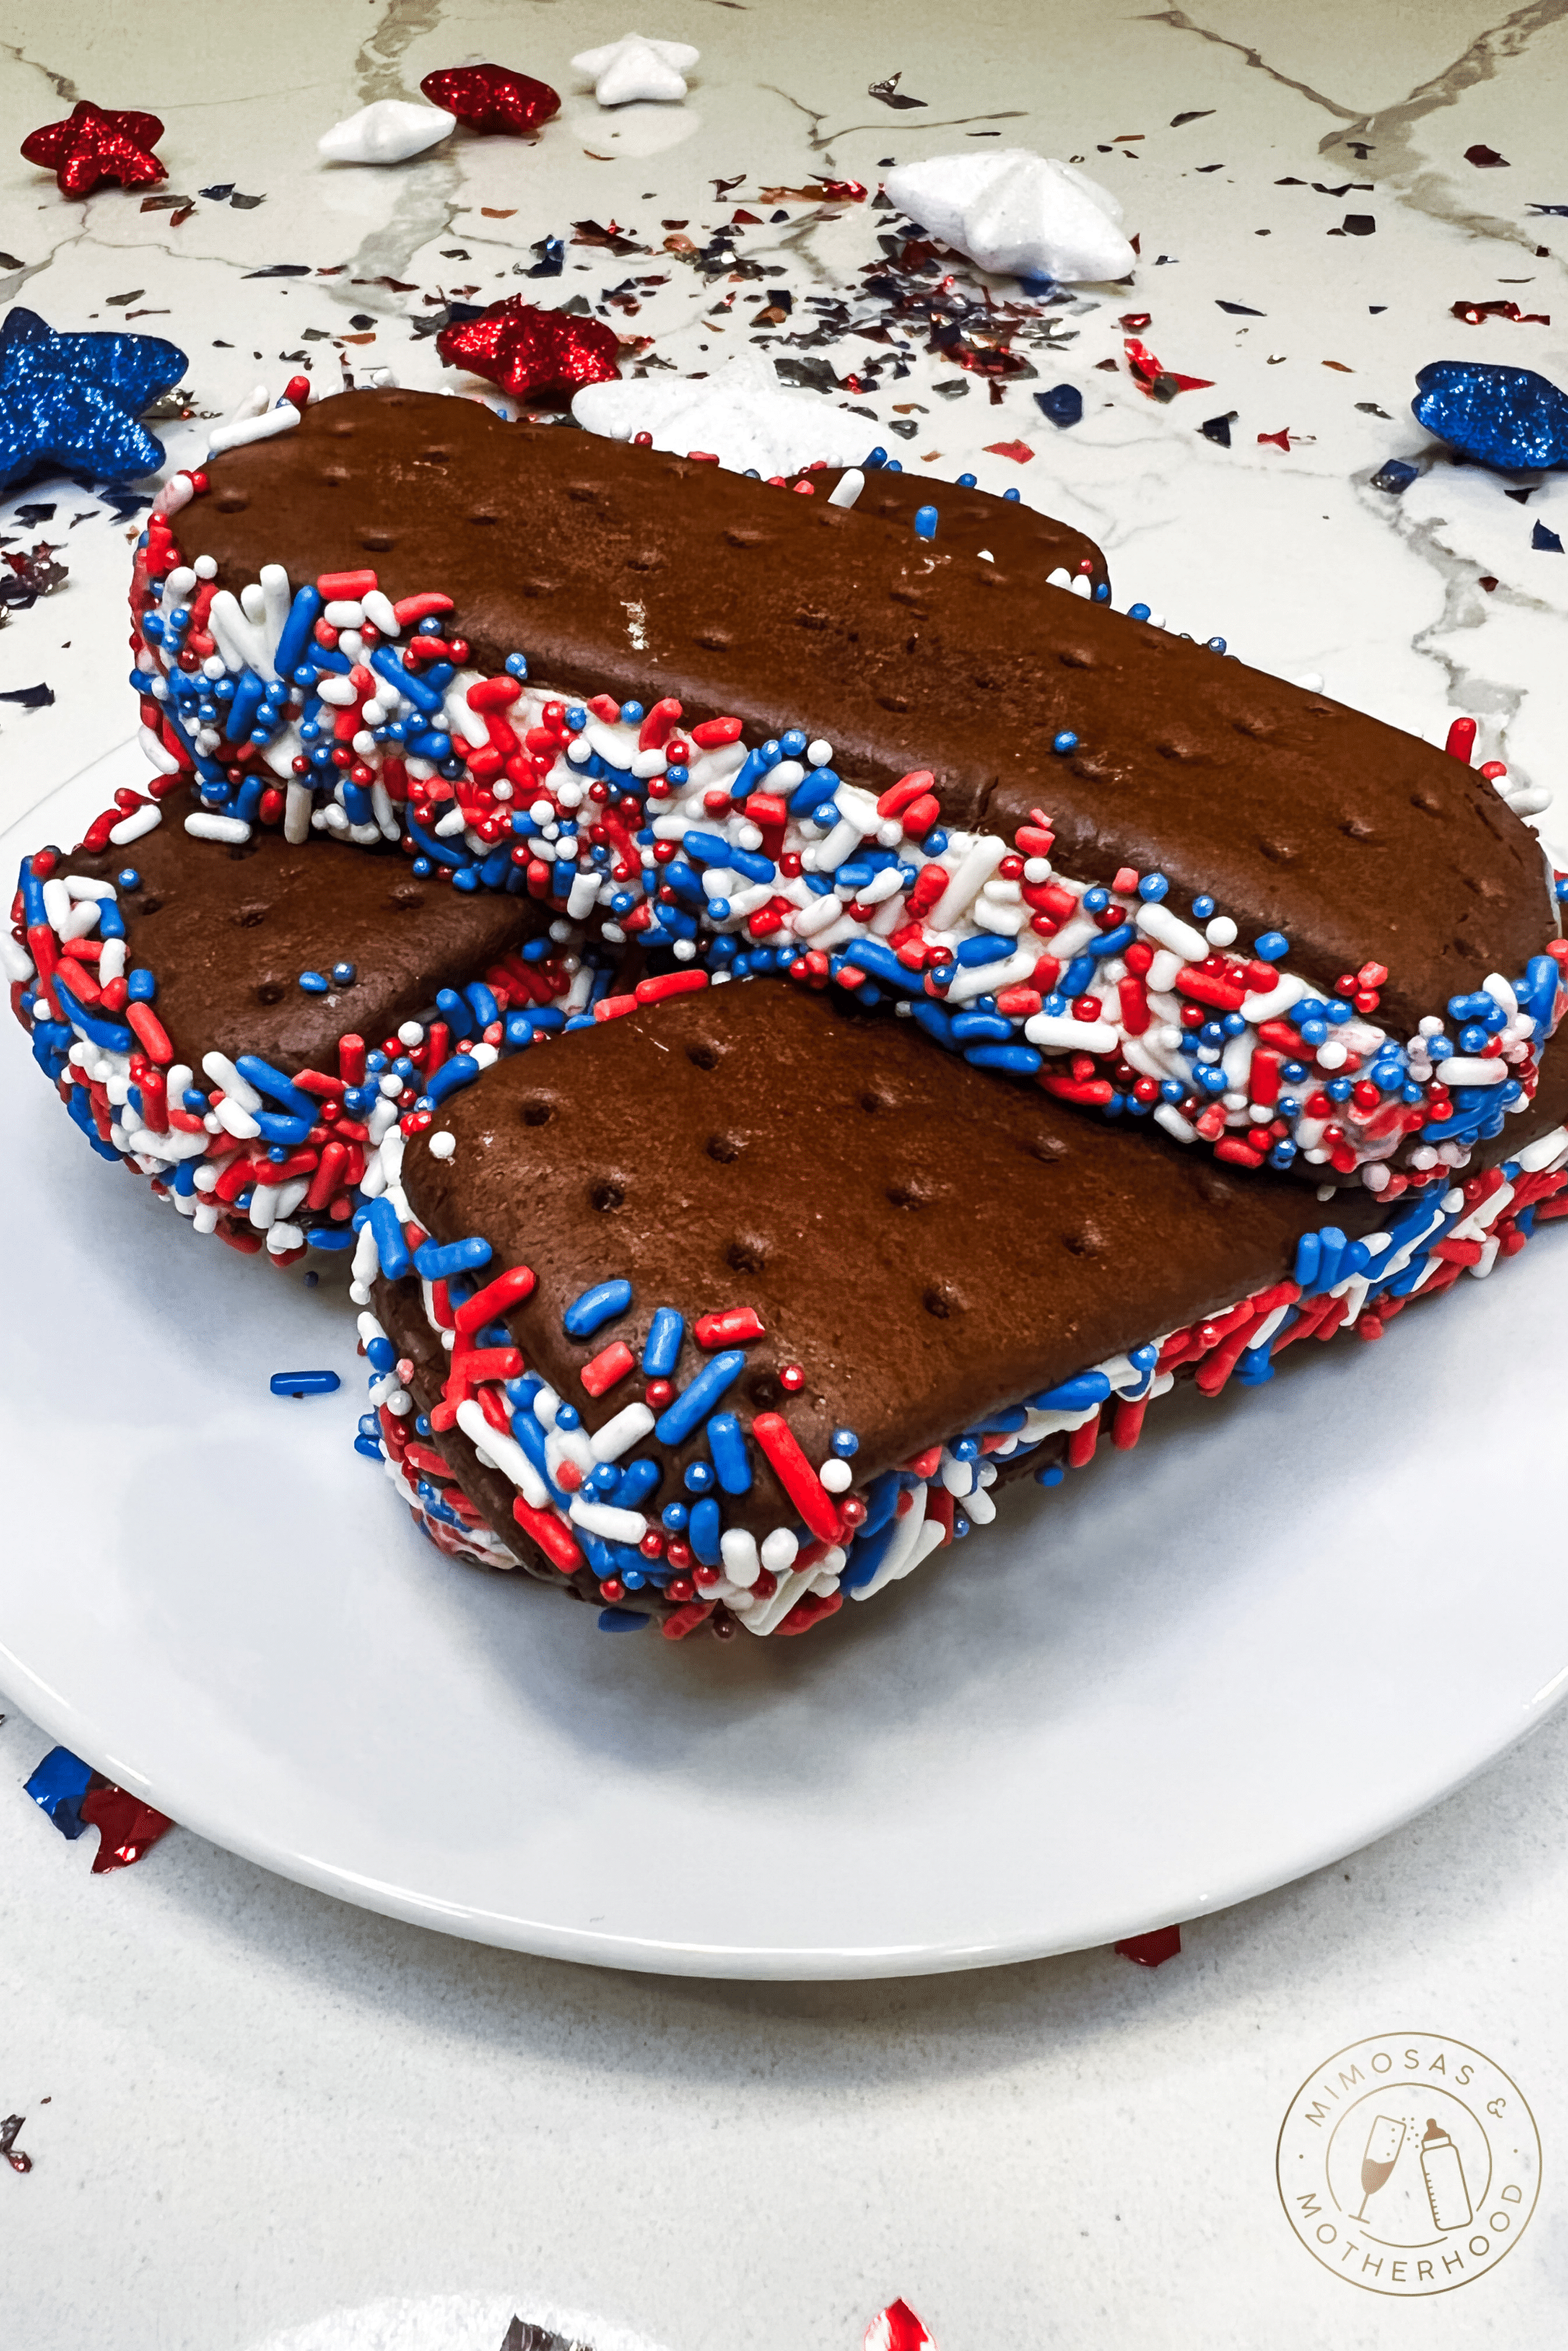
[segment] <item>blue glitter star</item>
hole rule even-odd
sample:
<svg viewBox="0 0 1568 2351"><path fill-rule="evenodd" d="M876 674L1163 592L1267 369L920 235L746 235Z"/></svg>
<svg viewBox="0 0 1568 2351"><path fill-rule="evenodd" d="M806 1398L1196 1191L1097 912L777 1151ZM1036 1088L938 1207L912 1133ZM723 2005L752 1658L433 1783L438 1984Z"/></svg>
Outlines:
<svg viewBox="0 0 1568 2351"><path fill-rule="evenodd" d="M1531 369L1469 361L1438 361L1423 368L1416 376L1418 393L1412 404L1413 413L1427 429L1477 462L1504 471L1531 470L1568 464L1568 394Z"/></svg>
<svg viewBox="0 0 1568 2351"><path fill-rule="evenodd" d="M152 473L164 461L163 446L136 422L143 408L179 381L188 364L185 353L162 338L108 332L57 334L36 313L17 306L0 323L0 489L48 465L81 469L109 482Z"/></svg>

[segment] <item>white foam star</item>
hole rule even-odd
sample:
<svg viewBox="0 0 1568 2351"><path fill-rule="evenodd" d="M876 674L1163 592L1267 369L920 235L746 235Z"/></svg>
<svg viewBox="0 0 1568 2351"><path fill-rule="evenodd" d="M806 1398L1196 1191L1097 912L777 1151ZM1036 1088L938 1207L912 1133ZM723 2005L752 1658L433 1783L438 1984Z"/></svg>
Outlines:
<svg viewBox="0 0 1568 2351"><path fill-rule="evenodd" d="M444 110L393 99L373 102L328 131L318 141L318 152L325 161L384 164L401 161L421 152L448 135L455 126L456 117Z"/></svg>
<svg viewBox="0 0 1568 2351"><path fill-rule="evenodd" d="M603 107L620 106L634 100L680 101L688 94L684 74L697 63L700 52L689 45L628 33L616 42L578 54L571 60L575 68L594 81L596 100Z"/></svg>
<svg viewBox="0 0 1568 2351"><path fill-rule="evenodd" d="M889 174L883 186L892 203L936 238L965 254L981 267L997 273L1048 277L1069 282L1113 281L1131 273L1136 257L1119 227L1123 208L1111 193L1071 165L1020 149L988 154L949 154L901 167Z"/></svg>
<svg viewBox="0 0 1568 2351"><path fill-rule="evenodd" d="M740 473L754 466L765 479L800 470L821 458L835 467L859 464L877 436L876 425L813 392L783 388L765 353L738 354L710 379L625 380L586 387L572 400L572 416L588 430L622 441L647 430L655 448L682 455L697 451L716 456L722 465Z"/></svg>

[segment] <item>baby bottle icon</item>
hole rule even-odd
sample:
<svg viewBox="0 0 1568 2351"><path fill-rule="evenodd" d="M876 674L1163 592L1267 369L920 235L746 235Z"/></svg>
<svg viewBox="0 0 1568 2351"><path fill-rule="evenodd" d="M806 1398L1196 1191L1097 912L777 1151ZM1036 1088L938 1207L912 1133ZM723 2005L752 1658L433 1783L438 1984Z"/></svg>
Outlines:
<svg viewBox="0 0 1568 2351"><path fill-rule="evenodd" d="M1458 2150L1435 2118L1428 2118L1421 2147L1420 2163L1435 2224L1442 2232L1469 2226L1472 2219L1472 2207Z"/></svg>

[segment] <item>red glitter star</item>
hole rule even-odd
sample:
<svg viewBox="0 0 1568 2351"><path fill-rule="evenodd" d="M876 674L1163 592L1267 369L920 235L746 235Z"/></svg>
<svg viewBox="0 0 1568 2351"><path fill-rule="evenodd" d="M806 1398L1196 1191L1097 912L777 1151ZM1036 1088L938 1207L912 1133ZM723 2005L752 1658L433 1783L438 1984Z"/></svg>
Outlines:
<svg viewBox="0 0 1568 2351"><path fill-rule="evenodd" d="M83 1822L99 1828L100 1846L92 1863L92 1874L103 1874L133 1864L173 1825L169 1818L123 1789L108 1782L93 1786L81 1800L79 1810Z"/></svg>
<svg viewBox="0 0 1568 2351"><path fill-rule="evenodd" d="M433 105L450 112L475 132L526 137L559 110L559 95L547 84L532 78L492 64L434 71L421 80L422 92Z"/></svg>
<svg viewBox="0 0 1568 2351"><path fill-rule="evenodd" d="M486 377L516 399L562 405L581 387L619 378L619 339L609 326L591 318L536 307L516 294L494 304L476 317L445 328L436 339L441 360Z"/></svg>
<svg viewBox="0 0 1568 2351"><path fill-rule="evenodd" d="M104 110L82 99L67 119L36 130L22 143L20 152L27 161L56 172L58 189L68 196L86 196L103 180L128 187L152 184L166 179L166 169L151 151L165 128L157 116L138 111Z"/></svg>

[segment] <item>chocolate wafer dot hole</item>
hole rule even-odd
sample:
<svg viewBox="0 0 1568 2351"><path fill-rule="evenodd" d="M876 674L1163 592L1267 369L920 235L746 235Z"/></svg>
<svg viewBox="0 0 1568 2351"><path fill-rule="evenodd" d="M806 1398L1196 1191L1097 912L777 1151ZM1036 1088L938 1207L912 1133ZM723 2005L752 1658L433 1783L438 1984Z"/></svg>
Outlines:
<svg viewBox="0 0 1568 2351"><path fill-rule="evenodd" d="M601 1213L614 1212L624 1205L625 1194L622 1186L612 1179L603 1179L591 1186L590 1196L592 1207Z"/></svg>
<svg viewBox="0 0 1568 2351"><path fill-rule="evenodd" d="M733 1134L716 1134L710 1137L706 1145L706 1155L720 1164L729 1165L738 1158L743 1147L741 1140Z"/></svg>
<svg viewBox="0 0 1568 2351"><path fill-rule="evenodd" d="M688 1060L695 1067L710 1071L716 1067L720 1057L718 1050L713 1043L706 1040L698 1040L686 1048Z"/></svg>
<svg viewBox="0 0 1568 2351"><path fill-rule="evenodd" d="M266 978L256 983L253 991L255 998L258 1003L267 1006L273 1005L281 1000L286 992L285 984L275 978Z"/></svg>
<svg viewBox="0 0 1568 2351"><path fill-rule="evenodd" d="M934 1317L940 1320L948 1319L960 1306L960 1301L950 1285L943 1283L932 1285L925 1290L922 1302L925 1311Z"/></svg>
<svg viewBox="0 0 1568 2351"><path fill-rule="evenodd" d="M361 532L360 546L366 551L385 553L392 550L395 543L392 534L387 531L371 529Z"/></svg>
<svg viewBox="0 0 1568 2351"><path fill-rule="evenodd" d="M742 1237L733 1240L726 1251L726 1262L736 1272L747 1275L760 1275L766 1262L767 1251L765 1244L754 1237Z"/></svg>
<svg viewBox="0 0 1568 2351"><path fill-rule="evenodd" d="M217 511L225 513L243 512L248 506L249 500L247 494L238 490L227 490L219 495L216 501Z"/></svg>
<svg viewBox="0 0 1568 2351"><path fill-rule="evenodd" d="M554 1113L555 1105L552 1099L542 1095L534 1095L526 1099L521 1109L522 1123L531 1127L539 1127L549 1123Z"/></svg>

